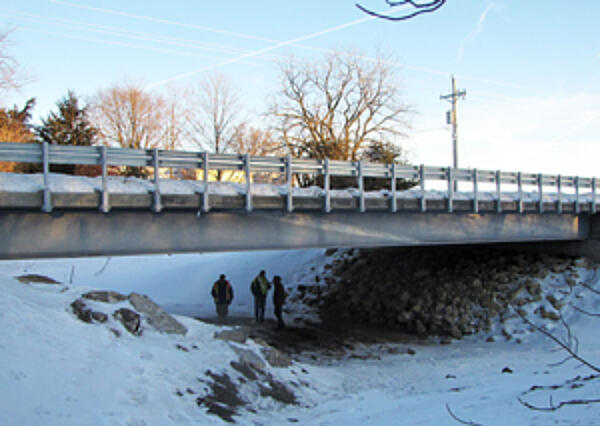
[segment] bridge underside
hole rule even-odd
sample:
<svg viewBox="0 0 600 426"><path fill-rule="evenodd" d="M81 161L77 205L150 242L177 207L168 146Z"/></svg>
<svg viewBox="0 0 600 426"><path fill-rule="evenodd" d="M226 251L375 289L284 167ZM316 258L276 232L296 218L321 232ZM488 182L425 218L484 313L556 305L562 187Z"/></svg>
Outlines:
<svg viewBox="0 0 600 426"><path fill-rule="evenodd" d="M29 210L0 210L0 259L81 256L230 251L327 247L362 247L439 245L584 240L589 237L591 217L587 215L466 213L390 213L380 212L284 213L280 211L256 211L248 214L242 211L212 212L198 216L189 211L164 211L158 214L143 210L114 210L106 214L88 210L56 210L50 214Z"/></svg>

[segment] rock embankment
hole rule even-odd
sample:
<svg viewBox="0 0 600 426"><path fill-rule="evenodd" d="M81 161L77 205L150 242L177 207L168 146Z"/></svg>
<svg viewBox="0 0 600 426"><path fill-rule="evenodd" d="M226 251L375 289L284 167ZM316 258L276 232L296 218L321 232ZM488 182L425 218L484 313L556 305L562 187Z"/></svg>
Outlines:
<svg viewBox="0 0 600 426"><path fill-rule="evenodd" d="M321 297L320 312L323 321L343 321L396 328L422 336L435 335L460 338L464 335L489 330L495 317L507 315L511 305L517 309L529 304L546 300L540 283L549 273L562 274L568 286L574 286L578 277L575 258L526 253L518 253L485 247L437 247L433 248L400 248L357 250L339 254L331 266L327 289ZM560 307L550 304L549 309L543 309L545 318L558 319Z"/></svg>

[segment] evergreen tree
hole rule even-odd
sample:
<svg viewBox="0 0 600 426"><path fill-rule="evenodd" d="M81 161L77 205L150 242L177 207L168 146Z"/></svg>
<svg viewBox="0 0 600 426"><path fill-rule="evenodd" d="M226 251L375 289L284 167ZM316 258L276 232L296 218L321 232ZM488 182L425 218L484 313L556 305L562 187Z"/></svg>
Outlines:
<svg viewBox="0 0 600 426"><path fill-rule="evenodd" d="M42 121L42 125L35 128L40 141L54 144L80 146L90 146L94 143L97 133L97 129L92 126L87 116L87 107L80 107L78 99L73 91L69 91L66 97L60 100L57 104L58 111L50 113L48 117Z"/></svg>
<svg viewBox="0 0 600 426"><path fill-rule="evenodd" d="M40 142L47 142L51 144L81 146L91 146L95 140L97 133L96 128L91 125L88 119L86 107L80 107L78 99L73 91L69 91L67 95L57 103L58 112L51 112L47 118L42 121L42 125L36 126L35 130ZM75 165L51 165L50 171L70 174L74 174L76 169Z"/></svg>
<svg viewBox="0 0 600 426"><path fill-rule="evenodd" d="M0 140L3 142L17 142L22 143L27 142L31 142L35 140L35 136L31 129L32 127L29 123L32 117L31 112L35 104L35 98L31 98L26 103L24 107L20 108L15 105L10 109L4 108L0 108Z"/></svg>

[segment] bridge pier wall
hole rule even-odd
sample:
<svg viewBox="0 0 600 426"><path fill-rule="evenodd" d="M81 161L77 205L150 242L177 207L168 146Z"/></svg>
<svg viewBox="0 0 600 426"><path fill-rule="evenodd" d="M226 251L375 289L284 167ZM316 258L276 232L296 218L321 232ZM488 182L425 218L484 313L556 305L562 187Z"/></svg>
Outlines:
<svg viewBox="0 0 600 426"><path fill-rule="evenodd" d="M494 244L494 246L511 250L534 253L540 253L581 257L588 257L600 263L600 213L589 217L589 233L587 238L583 240L567 241L522 242L517 244L513 243L506 243Z"/></svg>

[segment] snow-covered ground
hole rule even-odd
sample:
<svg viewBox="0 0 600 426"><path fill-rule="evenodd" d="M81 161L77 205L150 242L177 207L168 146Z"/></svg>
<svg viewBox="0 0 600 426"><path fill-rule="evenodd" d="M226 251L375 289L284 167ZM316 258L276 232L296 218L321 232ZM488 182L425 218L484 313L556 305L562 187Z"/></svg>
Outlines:
<svg viewBox="0 0 600 426"><path fill-rule="evenodd" d="M206 371L227 375L238 384L241 375L229 363L238 359L235 345L212 337L221 328L180 315L175 317L189 329L186 335L165 335L147 326L140 337L129 334L111 317L107 324L85 324L75 317L68 306L85 291L98 288L144 293L174 313L201 316L214 316L214 308L208 294L211 283L223 272L230 278L235 290L234 315L250 315L252 305L248 288L251 278L261 269L266 269L269 277L279 273L287 286L313 282L328 260L322 249L287 252L258 252L136 257L18 261L0 262L0 386L0 425L174 425L223 424L222 420L195 402L208 392ZM242 409L234 419L239 424L271 425L290 424L338 425L459 424L448 412L448 408L460 419L487 425L600 424L600 404L566 406L554 412L534 411L523 406L518 399L545 406L551 393L555 404L564 400L599 399L600 380L580 380L557 389L526 392L533 386L559 385L577 376L586 377L594 372L572 361L550 366L566 357L546 337L529 331L517 317L497 327L496 342L487 343L483 336L472 336L445 346L430 342L404 344L384 342L357 348L376 356L359 359L348 357L294 363L288 368L266 367L270 376L294 389L299 404L286 405L269 398L260 398L254 388L240 384L240 395L253 403L253 412ZM579 353L596 365L600 365L600 345L597 332L600 320L565 308L565 317L580 342ZM588 312L600 313L600 295L578 285L575 291L564 296ZM41 274L61 281L61 285L23 284L14 278L24 274ZM582 264L578 271L581 279L600 291L599 278ZM561 274L550 275L541 285L562 286ZM249 340L245 345L237 345L260 355L259 344ZM509 328L516 339L503 339L501 328ZM119 338L109 328L121 329Z"/></svg>

